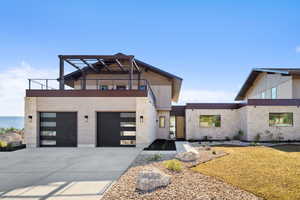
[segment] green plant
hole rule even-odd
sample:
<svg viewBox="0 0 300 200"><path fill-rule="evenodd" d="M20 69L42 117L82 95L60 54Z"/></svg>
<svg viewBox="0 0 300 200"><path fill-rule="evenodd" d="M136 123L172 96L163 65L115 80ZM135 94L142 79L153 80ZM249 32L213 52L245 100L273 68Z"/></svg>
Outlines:
<svg viewBox="0 0 300 200"><path fill-rule="evenodd" d="M259 133L255 136L254 140L257 142L260 141L261 137L260 133Z"/></svg>
<svg viewBox="0 0 300 200"><path fill-rule="evenodd" d="M173 159L174 160L169 160L164 162L163 164L167 169L178 172L182 170L183 166L182 168L182 163L180 161Z"/></svg>
<svg viewBox="0 0 300 200"><path fill-rule="evenodd" d="M253 146L257 146L260 145L256 142L253 141L248 145Z"/></svg>
<svg viewBox="0 0 300 200"><path fill-rule="evenodd" d="M157 161L161 159L163 157L159 154L155 154L146 159L149 161Z"/></svg>
<svg viewBox="0 0 300 200"><path fill-rule="evenodd" d="M245 133L241 130L239 130L237 134L232 138L235 140L241 140L244 134Z"/></svg>
<svg viewBox="0 0 300 200"><path fill-rule="evenodd" d="M208 140L208 136L203 136L203 140L206 141Z"/></svg>
<svg viewBox="0 0 300 200"><path fill-rule="evenodd" d="M0 140L0 148L4 148L7 147L7 142L3 141Z"/></svg>

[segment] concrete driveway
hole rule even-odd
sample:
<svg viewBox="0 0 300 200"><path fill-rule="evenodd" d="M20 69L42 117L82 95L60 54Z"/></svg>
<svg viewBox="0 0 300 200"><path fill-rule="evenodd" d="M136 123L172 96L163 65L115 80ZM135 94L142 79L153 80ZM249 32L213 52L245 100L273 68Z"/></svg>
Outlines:
<svg viewBox="0 0 300 200"><path fill-rule="evenodd" d="M134 148L39 148L37 149L26 149L14 152L0 152L0 199L10 199L17 200L22 199L31 200L73 200L82 199L86 200L95 199L99 200L104 192L109 186L114 181L126 170L142 149Z"/></svg>

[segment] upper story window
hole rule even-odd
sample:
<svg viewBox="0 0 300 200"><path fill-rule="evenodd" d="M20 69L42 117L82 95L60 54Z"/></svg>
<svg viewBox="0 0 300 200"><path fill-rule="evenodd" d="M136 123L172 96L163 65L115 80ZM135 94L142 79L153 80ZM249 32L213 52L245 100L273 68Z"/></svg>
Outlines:
<svg viewBox="0 0 300 200"><path fill-rule="evenodd" d="M126 86L124 85L117 85L116 88L118 90L126 90Z"/></svg>
<svg viewBox="0 0 300 200"><path fill-rule="evenodd" d="M100 85L100 90L108 90L108 85Z"/></svg>
<svg viewBox="0 0 300 200"><path fill-rule="evenodd" d="M271 98L273 99L277 99L277 88L275 87L271 89Z"/></svg>
<svg viewBox="0 0 300 200"><path fill-rule="evenodd" d="M200 115L200 127L210 128L211 127L221 127L221 116L219 115Z"/></svg>
<svg viewBox="0 0 300 200"><path fill-rule="evenodd" d="M139 88L139 90L146 90L146 85L140 85Z"/></svg>
<svg viewBox="0 0 300 200"><path fill-rule="evenodd" d="M293 126L293 113L269 113L269 126L281 127L288 126Z"/></svg>
<svg viewBox="0 0 300 200"><path fill-rule="evenodd" d="M159 119L159 128L165 128L165 116L160 116Z"/></svg>
<svg viewBox="0 0 300 200"><path fill-rule="evenodd" d="M261 98L264 99L266 98L266 93L264 92L261 93Z"/></svg>

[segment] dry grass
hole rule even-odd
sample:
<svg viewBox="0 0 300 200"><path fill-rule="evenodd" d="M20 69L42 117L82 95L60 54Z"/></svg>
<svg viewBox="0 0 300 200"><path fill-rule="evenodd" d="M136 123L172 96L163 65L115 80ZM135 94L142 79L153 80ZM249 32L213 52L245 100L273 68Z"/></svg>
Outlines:
<svg viewBox="0 0 300 200"><path fill-rule="evenodd" d="M242 189L253 193L268 200L295 200L300 199L300 148L292 145L287 145L276 148L260 147L216 147L214 149L226 151L230 155L201 164L194 168L193 169L206 175L214 176L215 177Z"/></svg>

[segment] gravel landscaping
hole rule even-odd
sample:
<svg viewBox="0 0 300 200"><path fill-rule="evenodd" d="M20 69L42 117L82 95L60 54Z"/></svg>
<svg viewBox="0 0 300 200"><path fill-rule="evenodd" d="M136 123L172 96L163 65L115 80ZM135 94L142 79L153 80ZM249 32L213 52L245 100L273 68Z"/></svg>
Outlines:
<svg viewBox="0 0 300 200"><path fill-rule="evenodd" d="M107 191L102 199L105 200L112 200L119 199L123 200L134 199L150 199L183 200L254 200L261 199L254 195L231 185L227 184L212 177L204 175L198 172L192 170L189 168L200 163L206 162L213 159L227 155L224 151L206 150L202 147L199 147L199 159L191 163L182 162L183 169L179 172L170 171L163 166L164 161L174 159L175 154L168 154L157 156L153 159L153 155L139 155L125 174ZM168 186L159 188L151 192L141 192L136 190L136 179L139 172L148 167L154 167L159 169L165 173L171 176L171 182Z"/></svg>

